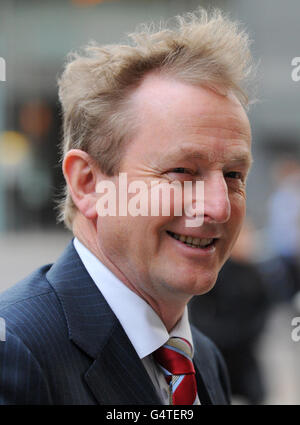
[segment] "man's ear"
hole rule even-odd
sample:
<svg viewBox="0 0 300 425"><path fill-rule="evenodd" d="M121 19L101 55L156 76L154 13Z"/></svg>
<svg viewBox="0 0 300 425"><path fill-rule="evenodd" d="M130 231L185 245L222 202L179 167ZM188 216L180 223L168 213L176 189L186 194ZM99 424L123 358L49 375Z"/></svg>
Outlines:
<svg viewBox="0 0 300 425"><path fill-rule="evenodd" d="M97 216L96 206L97 198L96 194L97 174L100 171L92 157L87 153L79 149L72 149L66 153L63 163L63 173L67 183L73 201L79 211L88 219L95 219Z"/></svg>

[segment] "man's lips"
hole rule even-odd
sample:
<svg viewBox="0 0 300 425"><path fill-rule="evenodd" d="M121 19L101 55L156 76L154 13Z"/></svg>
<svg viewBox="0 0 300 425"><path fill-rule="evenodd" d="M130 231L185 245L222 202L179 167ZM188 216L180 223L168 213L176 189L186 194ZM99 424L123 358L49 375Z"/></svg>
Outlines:
<svg viewBox="0 0 300 425"><path fill-rule="evenodd" d="M183 243L188 246L195 248L203 248L201 249L207 248L214 245L216 242L218 238L212 237L201 237L189 235L185 235L178 233L177 233L170 231L166 231L168 235L177 240Z"/></svg>

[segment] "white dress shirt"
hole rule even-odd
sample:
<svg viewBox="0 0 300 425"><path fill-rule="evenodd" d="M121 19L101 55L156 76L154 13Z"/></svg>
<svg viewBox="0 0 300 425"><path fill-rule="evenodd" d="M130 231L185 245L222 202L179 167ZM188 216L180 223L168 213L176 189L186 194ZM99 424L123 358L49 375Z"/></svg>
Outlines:
<svg viewBox="0 0 300 425"><path fill-rule="evenodd" d="M186 307L183 315L171 332L169 333L159 317L149 304L126 286L75 237L73 244L87 271L101 292L103 296L118 319L142 362L148 373L157 391L158 395L164 404L169 404L169 396L168 385L163 374L152 357L153 352L167 342L171 336L181 337L187 339L193 347L192 335L188 318L188 313Z"/></svg>

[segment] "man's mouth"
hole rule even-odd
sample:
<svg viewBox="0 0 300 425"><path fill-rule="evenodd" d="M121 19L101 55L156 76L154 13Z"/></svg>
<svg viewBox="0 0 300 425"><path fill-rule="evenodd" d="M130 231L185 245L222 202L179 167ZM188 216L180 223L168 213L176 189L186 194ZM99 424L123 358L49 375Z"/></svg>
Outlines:
<svg viewBox="0 0 300 425"><path fill-rule="evenodd" d="M195 248L207 248L211 246L215 243L216 239L214 238L201 238L183 235L174 233L175 232L167 231L168 234L173 238L180 241L181 242L190 247Z"/></svg>

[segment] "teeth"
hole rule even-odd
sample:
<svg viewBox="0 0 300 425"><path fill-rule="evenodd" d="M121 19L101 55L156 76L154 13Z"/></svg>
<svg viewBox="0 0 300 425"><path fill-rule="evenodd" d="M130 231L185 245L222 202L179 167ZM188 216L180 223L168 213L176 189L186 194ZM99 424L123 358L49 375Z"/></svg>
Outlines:
<svg viewBox="0 0 300 425"><path fill-rule="evenodd" d="M204 239L198 238L199 237L194 238L190 236L179 235L171 232L168 232L172 235L171 236L180 241L194 247L204 247L212 243L213 242L213 238L207 239L209 238L202 238Z"/></svg>

